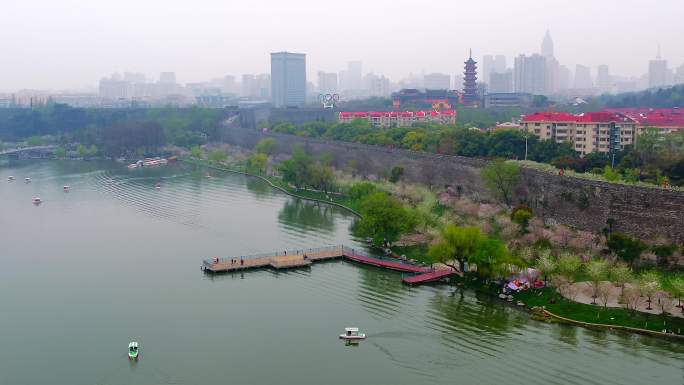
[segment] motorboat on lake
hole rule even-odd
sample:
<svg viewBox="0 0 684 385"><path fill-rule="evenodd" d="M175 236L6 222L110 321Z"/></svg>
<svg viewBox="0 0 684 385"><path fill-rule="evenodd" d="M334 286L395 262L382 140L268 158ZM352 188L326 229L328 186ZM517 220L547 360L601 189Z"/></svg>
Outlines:
<svg viewBox="0 0 684 385"><path fill-rule="evenodd" d="M363 333L359 333L359 329L354 327L347 327L349 328L345 328L345 333L340 335L339 338L342 339L349 341L360 340L366 339L366 335Z"/></svg>
<svg viewBox="0 0 684 385"><path fill-rule="evenodd" d="M36 205L38 205L43 202L42 201L40 197L35 197L32 199L32 203Z"/></svg>
<svg viewBox="0 0 684 385"><path fill-rule="evenodd" d="M25 179L25 183L30 183L31 182L31 178L27 177Z"/></svg>
<svg viewBox="0 0 684 385"><path fill-rule="evenodd" d="M142 160L138 160L137 162L129 164L128 167L130 169L135 169L143 166L143 162Z"/></svg>
<svg viewBox="0 0 684 385"><path fill-rule="evenodd" d="M64 185L63 187L63 191L65 192L69 192L70 190L70 186L68 185Z"/></svg>
<svg viewBox="0 0 684 385"><path fill-rule="evenodd" d="M133 341L129 343L128 350L128 356L130 360L137 360L139 355L139 343L135 341Z"/></svg>
<svg viewBox="0 0 684 385"><path fill-rule="evenodd" d="M8 181L11 182L15 180L15 177L13 176L8 176Z"/></svg>
<svg viewBox="0 0 684 385"><path fill-rule="evenodd" d="M155 189L161 189L161 183L159 182L158 181L155 185Z"/></svg>

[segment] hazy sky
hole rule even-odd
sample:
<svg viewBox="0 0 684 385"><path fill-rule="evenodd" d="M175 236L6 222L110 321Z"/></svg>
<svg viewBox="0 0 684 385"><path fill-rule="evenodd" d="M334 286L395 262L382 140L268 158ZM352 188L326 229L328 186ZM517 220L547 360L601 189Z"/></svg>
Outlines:
<svg viewBox="0 0 684 385"><path fill-rule="evenodd" d="M160 71L175 71L180 83L199 81L230 74L270 72L269 52L283 50L306 53L309 79L319 70L338 71L350 60L363 60L364 72L375 71L396 80L412 72L441 72L453 74L461 71L470 46L477 61L485 54L505 54L510 67L514 54L537 52L546 29L551 29L558 61L573 68L576 63L591 65L594 76L596 65L606 63L614 75L641 75L647 71L648 60L655 57L658 43L671 68L684 64L684 0L320 0L253 0L249 1L213 0L0 0L0 90L9 91L25 88L71 88L94 86L103 75L124 71L143 72L156 80Z"/></svg>

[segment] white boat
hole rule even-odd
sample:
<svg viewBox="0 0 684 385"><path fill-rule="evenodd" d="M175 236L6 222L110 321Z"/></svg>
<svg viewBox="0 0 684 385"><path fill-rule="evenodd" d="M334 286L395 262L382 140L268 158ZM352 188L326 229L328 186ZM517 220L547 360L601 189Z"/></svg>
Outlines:
<svg viewBox="0 0 684 385"><path fill-rule="evenodd" d="M359 329L354 327L347 327L349 328L345 328L345 333L340 335L339 337L340 339L349 340L361 340L366 338L366 335L363 333L359 333Z"/></svg>
<svg viewBox="0 0 684 385"><path fill-rule="evenodd" d="M15 177L13 176L8 176L8 181L12 182L13 181L15 180Z"/></svg>
<svg viewBox="0 0 684 385"><path fill-rule="evenodd" d="M167 164L168 162L166 159L158 157L153 157L155 158L145 158L143 161L143 166L147 167L151 166L155 166Z"/></svg>
<svg viewBox="0 0 684 385"><path fill-rule="evenodd" d="M128 355L130 360L137 360L139 355L139 346L138 342L134 341L133 341L129 343L128 350Z"/></svg>
<svg viewBox="0 0 684 385"><path fill-rule="evenodd" d="M157 189L161 189L161 184L162 183L158 182L155 184L155 188Z"/></svg>
<svg viewBox="0 0 684 385"><path fill-rule="evenodd" d="M63 187L63 191L65 192L69 192L70 190L70 186L68 185L64 185Z"/></svg>
<svg viewBox="0 0 684 385"><path fill-rule="evenodd" d="M41 202L42 204L42 201L40 197L35 197L32 199L32 203L36 205L40 204Z"/></svg>
<svg viewBox="0 0 684 385"><path fill-rule="evenodd" d="M25 179L25 183L30 183L31 182L31 178L27 177Z"/></svg>

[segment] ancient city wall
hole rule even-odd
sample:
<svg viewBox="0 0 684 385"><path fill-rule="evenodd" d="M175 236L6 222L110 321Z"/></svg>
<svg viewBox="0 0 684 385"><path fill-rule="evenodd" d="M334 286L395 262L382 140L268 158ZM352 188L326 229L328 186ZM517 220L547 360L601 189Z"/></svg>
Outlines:
<svg viewBox="0 0 684 385"><path fill-rule="evenodd" d="M532 169L523 169L521 183L516 193L517 199L530 205L537 215L584 230L601 231L609 218L614 219L614 229L645 239L654 239L659 235L684 243L684 193L559 176ZM356 168L360 174L386 176L393 166L402 166L405 170L404 179L411 182L417 182L438 186L450 186L457 192L481 201L487 201L492 199L479 176L480 169L486 164L486 160L456 156L439 155L351 143L321 140L274 133L264 133L256 130L239 128L235 129L225 129L221 136L225 142L247 148L253 148L258 141L266 137L272 137L277 141L277 154L290 154L293 145L298 144L313 155L331 154L335 168L344 168L351 161L356 161Z"/></svg>

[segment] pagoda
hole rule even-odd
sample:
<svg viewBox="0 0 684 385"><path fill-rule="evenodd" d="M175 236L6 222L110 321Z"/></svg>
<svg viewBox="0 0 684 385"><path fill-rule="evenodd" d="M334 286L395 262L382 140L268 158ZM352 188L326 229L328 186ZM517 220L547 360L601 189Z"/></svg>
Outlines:
<svg viewBox="0 0 684 385"><path fill-rule="evenodd" d="M465 62L464 72L463 95L463 104L466 105L473 106L478 104L477 87L477 62L473 60L472 55L472 48L469 55L469 59Z"/></svg>

